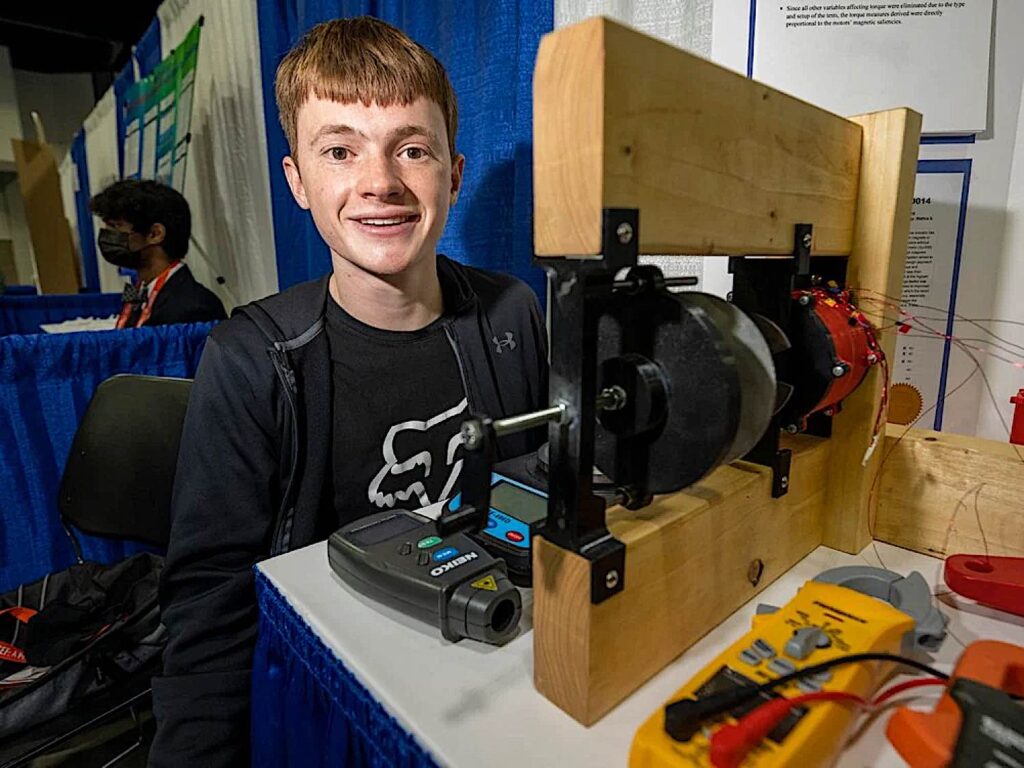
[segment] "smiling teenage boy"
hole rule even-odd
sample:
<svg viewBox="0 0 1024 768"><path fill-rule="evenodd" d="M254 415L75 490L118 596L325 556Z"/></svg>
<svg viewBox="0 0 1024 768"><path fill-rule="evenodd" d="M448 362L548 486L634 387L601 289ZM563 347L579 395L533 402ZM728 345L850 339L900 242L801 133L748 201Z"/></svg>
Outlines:
<svg viewBox="0 0 1024 768"><path fill-rule="evenodd" d="M427 505L456 493L462 464L460 422L471 412L508 415L541 407L547 395L546 340L537 302L529 288L513 277L462 266L435 252L449 212L461 188L465 159L455 151L458 107L444 68L430 53L388 24L366 17L331 21L316 27L283 59L275 78L278 107L291 152L282 165L295 201L309 212L331 255L332 273L243 308L211 334L194 384L181 443L173 503L171 540L161 587L161 603L168 634L163 676L153 680L157 733L150 757L152 765L243 765L248 759L250 678L257 615L252 566L262 558L320 541L342 524L377 511ZM516 435L499 445L502 457L536 448L532 436ZM309 566L328 568L325 557Z"/></svg>

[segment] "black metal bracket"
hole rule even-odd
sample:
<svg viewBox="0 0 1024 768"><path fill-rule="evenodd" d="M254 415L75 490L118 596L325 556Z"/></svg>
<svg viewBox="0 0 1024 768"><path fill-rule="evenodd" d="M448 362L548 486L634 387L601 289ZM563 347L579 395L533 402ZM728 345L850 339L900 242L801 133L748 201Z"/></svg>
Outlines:
<svg viewBox="0 0 1024 768"><path fill-rule="evenodd" d="M476 532L482 530L487 521L490 509L491 479L496 449L497 437L491 419L483 416L475 416L463 423L462 430L464 450L463 459L461 501L460 506L454 511L447 507L436 521L437 533L443 537L460 532Z"/></svg>
<svg viewBox="0 0 1024 768"><path fill-rule="evenodd" d="M783 329L789 327L793 290L811 285L810 258L813 239L813 228L811 224L796 224L794 230L794 246L791 258L730 257L729 270L734 276L734 285L730 301L749 314L761 314ZM772 497L777 498L788 493L792 451L779 447L781 430L789 426L781 423L777 412L772 418L766 432L744 458L772 469ZM786 352L776 356L777 372L780 380L786 380Z"/></svg>
<svg viewBox="0 0 1024 768"><path fill-rule="evenodd" d="M616 273L638 263L639 211L635 209L604 209L602 218L602 257L543 258L534 261L548 273L551 295L549 305L552 338L559 342L552 344L549 391L551 404L565 404L570 419L549 426L549 513L542 535L559 546L586 557L591 562L591 602L596 605L623 590L625 583L625 545L610 534L605 525L605 501L593 493L593 474L597 384L597 337L600 318L614 290Z"/></svg>

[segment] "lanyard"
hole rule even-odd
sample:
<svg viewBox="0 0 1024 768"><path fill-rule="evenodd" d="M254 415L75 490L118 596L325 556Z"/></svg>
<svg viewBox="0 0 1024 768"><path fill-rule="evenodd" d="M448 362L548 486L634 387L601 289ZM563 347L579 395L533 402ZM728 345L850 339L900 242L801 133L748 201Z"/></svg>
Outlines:
<svg viewBox="0 0 1024 768"><path fill-rule="evenodd" d="M166 282L182 265L181 260L175 260L153 281L138 319L133 327L137 328L142 326L150 317L157 297ZM117 329L127 328L133 309L133 303L124 303L116 325Z"/></svg>

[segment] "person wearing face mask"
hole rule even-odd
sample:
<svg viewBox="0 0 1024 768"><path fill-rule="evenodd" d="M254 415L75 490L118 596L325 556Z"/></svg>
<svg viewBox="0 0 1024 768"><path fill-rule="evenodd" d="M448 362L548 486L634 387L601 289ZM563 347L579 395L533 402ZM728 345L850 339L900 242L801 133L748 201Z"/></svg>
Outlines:
<svg viewBox="0 0 1024 768"><path fill-rule="evenodd" d="M183 260L187 252L191 228L191 216L188 203L180 193L161 183L149 180L122 180L111 185L90 200L90 210L104 221L96 241L102 257L115 266L137 271L138 282L126 284L121 312L116 323L118 329L171 324L223 320L227 316L220 298L196 280Z"/></svg>

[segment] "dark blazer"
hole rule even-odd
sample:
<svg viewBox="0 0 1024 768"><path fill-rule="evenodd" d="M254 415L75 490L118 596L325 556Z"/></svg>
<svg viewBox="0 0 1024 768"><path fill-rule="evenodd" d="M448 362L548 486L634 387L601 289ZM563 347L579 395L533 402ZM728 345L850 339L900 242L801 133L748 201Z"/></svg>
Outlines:
<svg viewBox="0 0 1024 768"><path fill-rule="evenodd" d="M150 326L224 320L227 316L223 305L219 298L210 290L196 281L187 264L183 264L167 281L157 295L152 311L144 326Z"/></svg>

